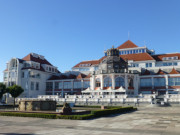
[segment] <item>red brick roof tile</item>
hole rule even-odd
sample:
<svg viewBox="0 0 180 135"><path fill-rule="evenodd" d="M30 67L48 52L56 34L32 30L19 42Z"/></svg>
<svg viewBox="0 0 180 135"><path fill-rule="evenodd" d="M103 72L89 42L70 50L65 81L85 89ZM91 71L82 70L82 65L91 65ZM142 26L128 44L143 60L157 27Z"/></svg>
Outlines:
<svg viewBox="0 0 180 135"><path fill-rule="evenodd" d="M139 47L133 43L133 42L129 40L127 41L118 47L116 48L119 49L132 48L134 48Z"/></svg>
<svg viewBox="0 0 180 135"><path fill-rule="evenodd" d="M160 69L159 70L156 74L159 75L161 75L168 74L166 73Z"/></svg>
<svg viewBox="0 0 180 135"><path fill-rule="evenodd" d="M80 67L85 67L87 66L80 66L84 64L89 64L89 66L88 67L94 65L98 65L99 64L99 60L92 60L90 61L83 61L74 66L73 68Z"/></svg>
<svg viewBox="0 0 180 135"><path fill-rule="evenodd" d="M81 79L86 77L87 76L81 73L75 78L77 79Z"/></svg>
<svg viewBox="0 0 180 135"><path fill-rule="evenodd" d="M137 54L130 54L124 55L120 55L121 58L125 60L128 59L126 60L140 61L153 60L154 60L153 57L150 57L152 56L147 53L139 53Z"/></svg>
<svg viewBox="0 0 180 135"><path fill-rule="evenodd" d="M180 74L180 72L176 70L173 68L171 72L168 74Z"/></svg>
<svg viewBox="0 0 180 135"><path fill-rule="evenodd" d="M37 62L41 64L45 64L53 66L51 65L53 64L49 63L45 58L44 60L39 58L33 57L31 53L29 54L22 59L23 60L28 61L32 61Z"/></svg>
<svg viewBox="0 0 180 135"><path fill-rule="evenodd" d="M157 61L163 61L163 58L166 57L173 57L178 56L178 59L180 59L180 53L172 53L170 54L163 54L153 55L152 57Z"/></svg>

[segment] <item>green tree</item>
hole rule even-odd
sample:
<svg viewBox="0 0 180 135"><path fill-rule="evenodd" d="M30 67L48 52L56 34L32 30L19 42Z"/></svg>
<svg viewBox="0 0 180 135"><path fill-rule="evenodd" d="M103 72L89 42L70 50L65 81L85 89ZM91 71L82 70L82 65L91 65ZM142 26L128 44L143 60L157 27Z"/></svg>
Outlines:
<svg viewBox="0 0 180 135"><path fill-rule="evenodd" d="M6 94L6 85L2 83L0 83L0 100L5 92Z"/></svg>
<svg viewBox="0 0 180 135"><path fill-rule="evenodd" d="M15 98L17 98L20 94L24 92L24 90L21 86L15 85L8 87L7 90L11 95L14 99L14 107L15 105Z"/></svg>

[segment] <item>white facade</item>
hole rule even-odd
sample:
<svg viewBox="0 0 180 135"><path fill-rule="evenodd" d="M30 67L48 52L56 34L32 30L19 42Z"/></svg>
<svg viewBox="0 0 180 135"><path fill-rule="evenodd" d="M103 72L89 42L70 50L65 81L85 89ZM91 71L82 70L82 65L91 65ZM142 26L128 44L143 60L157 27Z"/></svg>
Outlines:
<svg viewBox="0 0 180 135"><path fill-rule="evenodd" d="M43 56L33 53L31 53L22 59L14 58L11 59L7 64L7 68L4 72L4 85L5 83L7 87L10 86L15 85L13 84L20 85L24 90L24 92L19 96L22 97L35 98L39 95L45 94L46 92L46 83L47 79L53 75L57 75L58 73L57 67L52 66Z"/></svg>

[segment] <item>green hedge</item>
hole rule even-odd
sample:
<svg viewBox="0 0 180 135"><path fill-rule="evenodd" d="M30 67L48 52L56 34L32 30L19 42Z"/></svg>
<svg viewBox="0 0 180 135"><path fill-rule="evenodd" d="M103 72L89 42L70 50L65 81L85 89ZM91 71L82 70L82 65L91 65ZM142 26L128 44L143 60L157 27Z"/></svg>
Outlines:
<svg viewBox="0 0 180 135"><path fill-rule="evenodd" d="M127 112L136 110L136 108L130 107L123 107L119 108L114 108L101 110L91 111L91 115L92 114L97 117L104 116L112 114L126 113Z"/></svg>
<svg viewBox="0 0 180 135"><path fill-rule="evenodd" d="M122 107L118 108L114 108L101 110L91 111L91 114L79 115L61 115L53 114L37 113L26 113L10 112L0 112L0 116L10 116L27 117L35 117L39 118L56 119L66 119L79 120L83 120L95 118L108 115L114 114L118 114L125 113L131 111L137 110L137 108L129 107Z"/></svg>
<svg viewBox="0 0 180 135"><path fill-rule="evenodd" d="M94 118L94 115L92 114L88 114L84 115L58 115L57 118L60 119L66 119L79 120L84 120Z"/></svg>
<svg viewBox="0 0 180 135"><path fill-rule="evenodd" d="M11 116L26 117L35 117L40 118L55 119L56 118L56 114L51 114L37 113L25 113L11 112L0 112L0 116Z"/></svg>

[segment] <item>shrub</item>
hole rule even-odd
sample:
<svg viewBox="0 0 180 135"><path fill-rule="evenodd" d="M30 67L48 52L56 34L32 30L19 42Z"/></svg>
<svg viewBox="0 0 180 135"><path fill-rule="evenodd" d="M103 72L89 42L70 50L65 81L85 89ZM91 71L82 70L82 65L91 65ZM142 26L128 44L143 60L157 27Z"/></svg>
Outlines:
<svg viewBox="0 0 180 135"><path fill-rule="evenodd" d="M56 118L56 114L51 114L37 113L24 113L10 112L0 112L0 116L10 116L25 117L35 117L40 118L55 119Z"/></svg>
<svg viewBox="0 0 180 135"><path fill-rule="evenodd" d="M135 109L132 107L124 107L120 108L114 108L101 110L91 111L91 114L95 115L95 117L98 117L112 114L124 113L127 112L132 111Z"/></svg>
<svg viewBox="0 0 180 135"><path fill-rule="evenodd" d="M90 119L94 117L92 114L88 114L84 115L57 115L57 118L60 119L66 119L79 120L83 120Z"/></svg>

